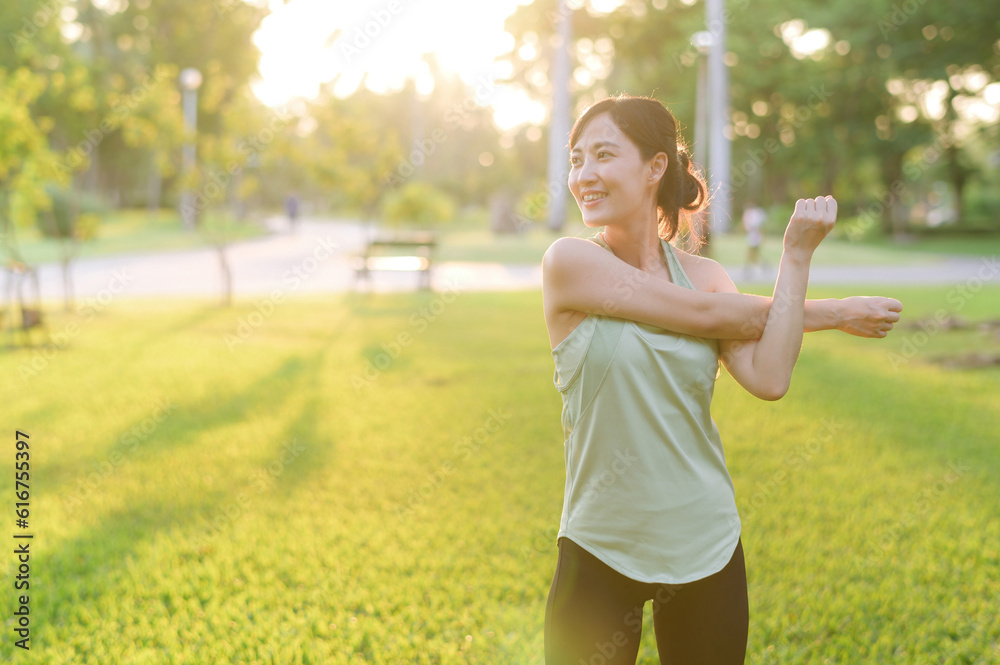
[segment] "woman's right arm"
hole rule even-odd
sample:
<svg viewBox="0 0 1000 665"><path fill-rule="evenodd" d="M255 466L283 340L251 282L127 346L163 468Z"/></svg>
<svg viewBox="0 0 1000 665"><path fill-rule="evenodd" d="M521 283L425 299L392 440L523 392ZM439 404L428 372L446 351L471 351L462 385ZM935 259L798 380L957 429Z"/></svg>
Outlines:
<svg viewBox="0 0 1000 665"><path fill-rule="evenodd" d="M692 336L720 339L758 339L763 334L772 298L740 293L712 293L685 288L637 269L590 241L579 238L566 237L556 240L543 257L543 294L546 309L553 311L572 310L635 321Z"/></svg>

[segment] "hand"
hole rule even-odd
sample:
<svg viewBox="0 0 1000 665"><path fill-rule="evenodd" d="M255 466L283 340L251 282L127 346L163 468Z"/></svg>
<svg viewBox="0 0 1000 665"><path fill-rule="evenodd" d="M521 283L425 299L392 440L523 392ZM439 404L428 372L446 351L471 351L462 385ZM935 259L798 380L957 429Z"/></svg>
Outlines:
<svg viewBox="0 0 1000 665"><path fill-rule="evenodd" d="M885 337L899 319L902 306L899 300L883 297L855 296L842 299L840 310L841 316L837 329L849 334L870 338L880 338Z"/></svg>
<svg viewBox="0 0 1000 665"><path fill-rule="evenodd" d="M826 196L813 199L800 199L796 201L795 208L791 217L784 236L784 250L799 253L808 258L820 243L833 228L837 214L837 201L831 196Z"/></svg>

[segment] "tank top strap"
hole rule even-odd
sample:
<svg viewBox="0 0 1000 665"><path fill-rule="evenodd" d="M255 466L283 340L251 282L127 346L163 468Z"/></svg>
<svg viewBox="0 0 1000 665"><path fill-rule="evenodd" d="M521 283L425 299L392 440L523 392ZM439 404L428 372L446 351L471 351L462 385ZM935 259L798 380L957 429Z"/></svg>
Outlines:
<svg viewBox="0 0 1000 665"><path fill-rule="evenodd" d="M673 282L678 285L694 290L694 286L681 266L672 244L661 238L661 242Z"/></svg>
<svg viewBox="0 0 1000 665"><path fill-rule="evenodd" d="M673 245L662 238L660 238L667 264L669 268L672 281L676 284L687 288L694 289L693 284L688 277L676 255ZM612 251L604 242L599 233L591 237L587 238L607 250Z"/></svg>

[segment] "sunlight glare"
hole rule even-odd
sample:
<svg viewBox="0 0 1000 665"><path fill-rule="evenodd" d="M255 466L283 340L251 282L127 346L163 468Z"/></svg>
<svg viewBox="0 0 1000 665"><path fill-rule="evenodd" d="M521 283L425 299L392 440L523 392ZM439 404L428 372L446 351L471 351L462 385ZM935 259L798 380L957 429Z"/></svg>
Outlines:
<svg viewBox="0 0 1000 665"><path fill-rule="evenodd" d="M337 79L331 91L338 97L348 96L362 84L378 94L401 89L407 79L414 79L421 95L433 91L433 76L426 57L430 53L442 70L456 73L471 87L481 80L494 80L508 75L509 66L494 60L514 48L513 38L503 30L503 20L519 6L531 0L499 0L480 4L463 0L360 0L350 3L331 3L327 0L292 0L287 4L271 0L271 14L265 18L253 39L261 51L260 78L253 83L253 90L264 103L276 107L295 97L310 98L317 95L321 84ZM504 92L498 84L486 99L476 99L492 106L505 127L544 117L545 109Z"/></svg>
<svg viewBox="0 0 1000 665"><path fill-rule="evenodd" d="M543 124L547 117L547 110L544 104L531 98L522 90L497 89L497 99L494 105L494 121L498 128L505 131L512 129L527 121L533 124Z"/></svg>

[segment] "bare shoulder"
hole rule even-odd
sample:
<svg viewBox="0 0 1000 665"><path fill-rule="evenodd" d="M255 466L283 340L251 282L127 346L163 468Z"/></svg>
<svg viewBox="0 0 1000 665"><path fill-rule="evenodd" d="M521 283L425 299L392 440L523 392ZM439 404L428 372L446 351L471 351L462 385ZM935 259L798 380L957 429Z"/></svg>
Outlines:
<svg viewBox="0 0 1000 665"><path fill-rule="evenodd" d="M674 246L674 251L684 271L696 289L700 291L715 292L729 292L734 290L733 282L722 265L713 259L689 253Z"/></svg>
<svg viewBox="0 0 1000 665"><path fill-rule="evenodd" d="M607 251L594 242L579 237L563 237L554 241L544 254L542 262L543 286L543 310L552 349L566 338L588 314L579 307L580 293L587 293L592 288L586 277L602 271L597 265L600 261L608 258L600 255Z"/></svg>
<svg viewBox="0 0 1000 665"><path fill-rule="evenodd" d="M543 256L542 263L543 273L557 271L588 263L594 258L608 251L593 241L583 238L569 236L556 239L549 247Z"/></svg>

